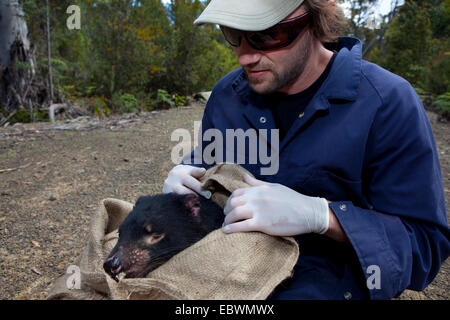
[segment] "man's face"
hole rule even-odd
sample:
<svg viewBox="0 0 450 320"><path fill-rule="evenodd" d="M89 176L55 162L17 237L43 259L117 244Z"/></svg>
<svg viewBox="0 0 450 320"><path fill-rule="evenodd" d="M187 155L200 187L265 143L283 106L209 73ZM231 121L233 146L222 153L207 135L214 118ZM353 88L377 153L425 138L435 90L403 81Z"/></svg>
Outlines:
<svg viewBox="0 0 450 320"><path fill-rule="evenodd" d="M249 84L254 91L260 94L269 94L279 91L283 91L298 79L303 72L310 56L312 44L312 37L309 26L295 39L295 41L287 47L270 51L261 51L251 48L243 37L240 46L233 48L238 57L238 61L245 71L247 75ZM301 6L285 19L296 17L305 12L305 8Z"/></svg>

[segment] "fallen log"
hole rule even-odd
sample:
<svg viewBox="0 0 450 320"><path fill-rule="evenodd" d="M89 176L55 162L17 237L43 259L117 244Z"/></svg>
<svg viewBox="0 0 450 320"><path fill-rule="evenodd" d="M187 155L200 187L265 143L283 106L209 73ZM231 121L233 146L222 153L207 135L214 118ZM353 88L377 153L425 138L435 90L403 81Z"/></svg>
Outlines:
<svg viewBox="0 0 450 320"><path fill-rule="evenodd" d="M15 110L8 115L9 116L4 119L5 120L0 121L0 127L1 127L8 122L10 118L11 118L16 114L17 110L17 109Z"/></svg>
<svg viewBox="0 0 450 320"><path fill-rule="evenodd" d="M21 166L13 168L4 169L0 169L0 173L4 173L13 171L26 168L27 167L31 165L31 163L28 163L28 164Z"/></svg>
<svg viewBox="0 0 450 320"><path fill-rule="evenodd" d="M63 103L59 104L52 104L49 108L49 118L52 123L55 122L55 115L56 111L60 111L61 109L65 109L69 106L67 104Z"/></svg>

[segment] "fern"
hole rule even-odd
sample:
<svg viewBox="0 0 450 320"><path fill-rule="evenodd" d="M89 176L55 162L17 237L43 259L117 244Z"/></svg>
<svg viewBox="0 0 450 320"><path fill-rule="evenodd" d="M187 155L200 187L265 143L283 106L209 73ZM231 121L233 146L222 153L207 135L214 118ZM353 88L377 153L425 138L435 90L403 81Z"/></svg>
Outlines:
<svg viewBox="0 0 450 320"><path fill-rule="evenodd" d="M450 92L447 92L443 94L438 96L434 101L433 104L441 113L445 114L450 113Z"/></svg>
<svg viewBox="0 0 450 320"><path fill-rule="evenodd" d="M170 95L167 91L162 89L158 89L157 92L157 103L160 104L164 104L168 105L172 107L175 105L174 101L172 100Z"/></svg>

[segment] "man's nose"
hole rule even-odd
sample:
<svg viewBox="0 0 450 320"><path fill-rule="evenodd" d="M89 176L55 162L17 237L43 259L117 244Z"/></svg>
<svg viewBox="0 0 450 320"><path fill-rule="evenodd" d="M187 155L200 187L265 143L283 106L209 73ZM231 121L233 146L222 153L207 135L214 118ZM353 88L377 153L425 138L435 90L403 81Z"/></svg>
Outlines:
<svg viewBox="0 0 450 320"><path fill-rule="evenodd" d="M244 66L258 63L262 56L260 52L250 46L244 37L241 39L241 43L239 47L235 47L235 51L237 55L239 64L242 66Z"/></svg>

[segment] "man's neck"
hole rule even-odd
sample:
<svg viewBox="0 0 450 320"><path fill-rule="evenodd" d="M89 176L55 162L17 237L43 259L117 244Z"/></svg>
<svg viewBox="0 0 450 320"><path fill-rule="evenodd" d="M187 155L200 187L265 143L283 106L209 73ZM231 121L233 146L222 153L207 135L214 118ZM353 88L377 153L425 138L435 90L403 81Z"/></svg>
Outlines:
<svg viewBox="0 0 450 320"><path fill-rule="evenodd" d="M325 48L321 42L315 39L312 47L310 56L303 72L295 82L286 87L280 89L279 92L290 95L293 94L298 93L306 89L314 83L320 76L324 71L329 62L333 55L333 52Z"/></svg>

